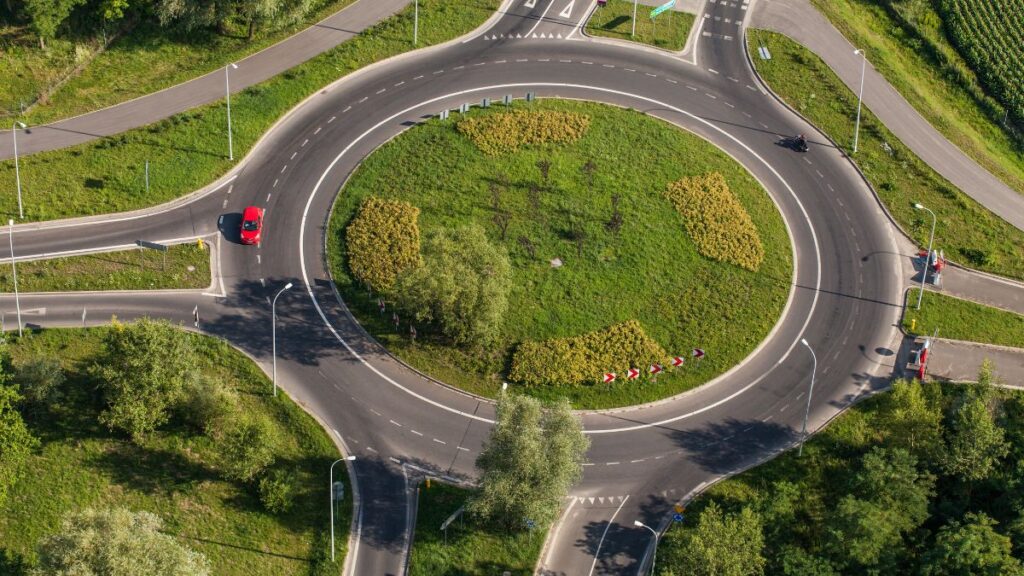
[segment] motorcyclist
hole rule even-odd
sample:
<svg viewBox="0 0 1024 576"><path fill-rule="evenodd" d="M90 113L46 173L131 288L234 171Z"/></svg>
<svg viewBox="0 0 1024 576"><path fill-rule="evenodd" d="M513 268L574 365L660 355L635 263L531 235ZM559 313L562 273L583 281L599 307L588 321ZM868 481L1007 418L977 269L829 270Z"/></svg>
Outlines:
<svg viewBox="0 0 1024 576"><path fill-rule="evenodd" d="M796 150L803 152L808 150L806 138L804 134L798 134L794 141L794 146Z"/></svg>

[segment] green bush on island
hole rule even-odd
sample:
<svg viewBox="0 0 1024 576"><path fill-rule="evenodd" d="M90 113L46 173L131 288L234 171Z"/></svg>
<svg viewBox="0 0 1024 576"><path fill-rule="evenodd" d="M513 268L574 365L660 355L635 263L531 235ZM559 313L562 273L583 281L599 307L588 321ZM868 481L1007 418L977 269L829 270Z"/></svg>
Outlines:
<svg viewBox="0 0 1024 576"><path fill-rule="evenodd" d="M348 260L353 276L376 291L387 291L391 289L400 273L419 264L420 260L420 235L418 224L419 209L406 202L385 200L371 196L364 200L357 215L346 229L346 243Z"/></svg>
<svg viewBox="0 0 1024 576"><path fill-rule="evenodd" d="M666 352L658 343L648 336L638 322L631 320L600 330L574 337L554 339L538 342L525 342L519 345L513 357L509 377L514 382L529 386L590 384L601 381L602 374L610 371L623 373L630 368L646 369L653 362L661 361L667 356Z"/></svg>

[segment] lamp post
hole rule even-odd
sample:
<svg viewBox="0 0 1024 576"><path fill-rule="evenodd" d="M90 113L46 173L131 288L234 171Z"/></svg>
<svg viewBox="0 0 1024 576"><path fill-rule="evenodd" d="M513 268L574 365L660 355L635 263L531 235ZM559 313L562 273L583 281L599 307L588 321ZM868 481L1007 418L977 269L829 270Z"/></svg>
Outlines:
<svg viewBox="0 0 1024 576"><path fill-rule="evenodd" d="M17 313L18 329L19 338L22 336L22 326L19 295L18 291L16 267L13 246L13 228L14 220L9 218L9 236L11 260L15 296Z"/></svg>
<svg viewBox="0 0 1024 576"><path fill-rule="evenodd" d="M862 49L856 49L853 54L862 56L862 72L859 91L854 144L853 153L857 153L859 138L859 126L860 122L863 92L866 67L866 52Z"/></svg>
<svg viewBox="0 0 1024 576"><path fill-rule="evenodd" d="M808 393L808 397L803 424L802 434L803 438L801 441L797 456L802 456L802 448L807 435L807 426L808 420L816 373L816 356L806 340L802 338L801 342L808 350L811 353L813 361L812 374L810 385Z"/></svg>
<svg viewBox="0 0 1024 576"><path fill-rule="evenodd" d="M357 458L354 456L347 456L347 457L339 459L332 463L330 470L329 482L330 502L331 543L331 561L335 562L335 546L334 523L334 492L333 469L336 464L343 461L353 461Z"/></svg>
<svg viewBox="0 0 1024 576"><path fill-rule="evenodd" d="M276 294L272 302L272 334L273 378L273 391L275 398L277 395L276 372L276 303L279 296L284 292L292 288L293 284L289 282Z"/></svg>
<svg viewBox="0 0 1024 576"><path fill-rule="evenodd" d="M414 5L414 47L418 45L418 0L415 0Z"/></svg>
<svg viewBox="0 0 1024 576"><path fill-rule="evenodd" d="M655 574L656 560L656 555L659 538L658 534L655 530L638 520L634 520L634 526L645 528L650 531L653 535L655 540L655 546L654 551L652 557L652 562L651 567L650 574Z"/></svg>
<svg viewBox="0 0 1024 576"><path fill-rule="evenodd" d="M229 150L229 160L233 160L233 147L232 136L231 119L230 96L229 70L238 68L237 64L233 63L230 63L225 66L225 83L226 93L227 115L227 127Z"/></svg>
<svg viewBox="0 0 1024 576"><path fill-rule="evenodd" d="M915 203L914 208L920 210L925 210L931 214L933 220L931 230L927 253L926 252L922 273L922 280L916 307L917 310L920 310L928 271L928 267L931 256L936 223L936 216L931 210L919 203Z"/></svg>
<svg viewBox="0 0 1024 576"><path fill-rule="evenodd" d="M24 219L23 210L22 197L20 179L19 161L17 143L17 131L19 127L23 129L27 128L26 124L19 121L14 121L12 128L16 177L16 183L19 212L19 219Z"/></svg>
<svg viewBox="0 0 1024 576"><path fill-rule="evenodd" d="M635 36L636 22L637 14L637 8L638 0L634 0L634 3L632 19L632 25L631 38Z"/></svg>

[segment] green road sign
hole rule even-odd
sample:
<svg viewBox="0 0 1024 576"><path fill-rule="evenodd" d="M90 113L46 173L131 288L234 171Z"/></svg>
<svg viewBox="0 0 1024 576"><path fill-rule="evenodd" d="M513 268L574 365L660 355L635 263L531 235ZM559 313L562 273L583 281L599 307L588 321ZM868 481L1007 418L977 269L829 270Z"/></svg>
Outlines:
<svg viewBox="0 0 1024 576"><path fill-rule="evenodd" d="M662 13L666 11L671 9L675 4L675 0L670 0L664 4L653 9L650 14L650 18L653 19Z"/></svg>

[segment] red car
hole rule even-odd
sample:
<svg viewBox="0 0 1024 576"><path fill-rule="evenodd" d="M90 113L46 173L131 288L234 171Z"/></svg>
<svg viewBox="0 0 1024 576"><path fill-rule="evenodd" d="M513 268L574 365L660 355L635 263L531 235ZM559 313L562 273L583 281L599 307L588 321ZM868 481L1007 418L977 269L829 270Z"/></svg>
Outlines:
<svg viewBox="0 0 1024 576"><path fill-rule="evenodd" d="M249 206L243 211L240 235L240 239L242 244L252 245L260 243L263 225L264 209L254 206Z"/></svg>

